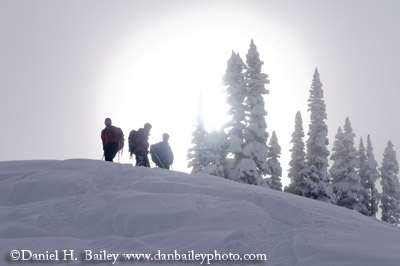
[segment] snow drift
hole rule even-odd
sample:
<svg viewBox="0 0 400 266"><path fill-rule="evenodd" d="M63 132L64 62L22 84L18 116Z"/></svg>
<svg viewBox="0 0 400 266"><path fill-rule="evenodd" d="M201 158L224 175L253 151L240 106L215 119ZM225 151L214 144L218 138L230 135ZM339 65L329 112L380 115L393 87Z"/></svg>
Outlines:
<svg viewBox="0 0 400 266"><path fill-rule="evenodd" d="M260 187L242 184L212 176L197 174L192 175L160 169L152 169L99 161L77 160L60 161L28 161L0 162L0 239L1 265L90 265L98 263L82 261L82 251L90 249L94 252L105 251L109 253L135 253L144 252L153 254L160 250L164 253L175 252L186 253L191 250L197 253L213 253L216 249L219 253L254 254L265 254L269 260L252 264L278 266L309 265L332 266L342 265L361 266L400 266L400 230L390 225L347 209L281 192ZM25 261L17 263L9 258L11 250L28 250L39 253L58 250L73 250L79 255L77 261L55 261L39 262ZM199 262L169 262L161 265L199 265ZM135 265L151 265L151 261L139 261ZM128 265L133 262L118 260L117 265ZM251 265L250 262L232 262L228 264ZM112 261L103 261L102 265L111 265ZM227 264L217 261L211 263L215 265Z"/></svg>

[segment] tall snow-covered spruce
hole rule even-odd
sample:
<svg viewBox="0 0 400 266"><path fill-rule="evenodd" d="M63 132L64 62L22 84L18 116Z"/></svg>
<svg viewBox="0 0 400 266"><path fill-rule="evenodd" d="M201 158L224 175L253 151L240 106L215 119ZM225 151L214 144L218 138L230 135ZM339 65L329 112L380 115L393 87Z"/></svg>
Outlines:
<svg viewBox="0 0 400 266"><path fill-rule="evenodd" d="M315 69L308 102L310 114L310 122L308 135L308 139L306 143L307 151L306 155L307 169L308 174L307 179L307 190L305 196L311 198L326 202L334 202L334 199L330 185L330 177L328 171L328 161L329 151L327 147L329 143L327 136L328 132L327 124L324 122L327 118L326 107L323 97L324 97L322 86L318 70Z"/></svg>
<svg viewBox="0 0 400 266"><path fill-rule="evenodd" d="M370 208L371 201L371 197L368 188L367 188L365 172L368 166L367 163L367 157L365 148L363 140L361 136L360 140L358 152L358 158L359 162L358 175L360 176L361 184L366 192L365 196L362 200L362 204L365 208L367 212L363 213L364 215L371 216L371 206Z"/></svg>
<svg viewBox="0 0 400 266"><path fill-rule="evenodd" d="M202 144L200 150L201 154L201 158L202 170L199 172L206 174L222 177L225 177L224 166L225 155L226 137L225 133L218 131L213 131L207 133L205 140Z"/></svg>
<svg viewBox="0 0 400 266"><path fill-rule="evenodd" d="M302 117L300 111L297 111L295 119L295 129L292 135L292 141L291 139L292 146L291 151L291 159L289 163L290 168L289 170L288 177L290 178L291 182L288 187L285 187L285 191L296 195L305 196L307 193L307 168L305 158L306 155L305 152L304 134Z"/></svg>
<svg viewBox="0 0 400 266"><path fill-rule="evenodd" d="M250 46L250 48L246 56L247 71L246 72L246 83L248 91L246 102L247 107L249 111L248 123L245 132L244 137L245 143L243 151L244 158L239 165L239 179L240 181L252 184L260 184L262 180L262 177L270 173L267 162L267 156L268 148L267 144L268 138L267 127L265 119L267 113L265 109L264 96L270 92L265 88L265 84L269 84L268 75L261 72L263 61L261 61L256 46L252 39Z"/></svg>
<svg viewBox="0 0 400 266"><path fill-rule="evenodd" d="M360 167L358 173L361 179L361 183L365 190L366 194L363 200L362 204L366 207L367 211L366 213L362 213L368 216L375 216L378 210L379 193L376 187L376 183L380 176L380 175L377 169L378 165L375 159L371 142L369 134L368 136L367 141L367 151L365 148L364 143L362 138L360 138L359 150L358 151L358 156L360 163Z"/></svg>
<svg viewBox="0 0 400 266"><path fill-rule="evenodd" d="M227 152L233 155L233 161L227 164L225 167L235 169L243 158L244 135L244 131L246 127L246 109L245 100L247 96L247 87L245 81L245 72L246 66L241 58L239 54L233 52L227 63L226 73L223 79L224 83L227 87L226 91L227 95L227 102L230 107L229 112L231 116L231 120L229 124L227 124L227 131L228 145ZM236 180L238 177L233 174L235 172L228 169L226 171L226 178Z"/></svg>
<svg viewBox="0 0 400 266"><path fill-rule="evenodd" d="M362 184L368 193L368 198L369 204L367 205L369 210L369 216L375 216L378 211L378 205L380 194L376 187L376 183L380 177L380 173L377 169L379 164L376 162L370 137L368 134L367 139L367 148L366 155L367 159L366 166L363 171L360 175L361 176Z"/></svg>
<svg viewBox="0 0 400 266"><path fill-rule="evenodd" d="M206 140L207 134L206 129L205 131L203 120L201 114L201 107L202 103L200 103L200 110L197 118L197 122L196 127L192 134L192 147L190 147L188 151L187 157L188 161L189 159L188 168L192 168L191 173L201 173L204 168L204 152L202 147L204 144Z"/></svg>
<svg viewBox="0 0 400 266"><path fill-rule="evenodd" d="M269 145L267 160L268 166L270 170L270 177L268 180L269 188L277 190L282 191L282 185L281 181L282 173L282 169L279 160L281 153L281 148L278 142L278 139L275 132L273 130Z"/></svg>
<svg viewBox="0 0 400 266"><path fill-rule="evenodd" d="M187 158L189 161L188 168L192 168L191 173L201 173L224 177L224 166L226 154L226 145L227 147L226 134L223 132L207 132L205 129L202 117L203 104L202 97L200 97L197 121L196 127L192 134L192 147L189 148Z"/></svg>
<svg viewBox="0 0 400 266"><path fill-rule="evenodd" d="M223 168L225 158L224 154L226 143L226 137L224 133L215 131L208 133L204 128L203 122L200 114L197 120L196 130L194 130L192 140L192 147L188 150L187 158L189 161L188 167L192 169L191 173L202 173L222 177L224 177L224 166Z"/></svg>
<svg viewBox="0 0 400 266"><path fill-rule="evenodd" d="M332 179L332 185L333 191L336 197L337 205L352 209L364 214L368 213L368 209L363 203L367 193L361 183L361 179L357 172L359 166L358 153L354 146L354 139L355 135L352 128L349 118L347 117L345 121L344 132L339 128L335 138L331 159L334 163L330 171Z"/></svg>
<svg viewBox="0 0 400 266"><path fill-rule="evenodd" d="M397 225L400 225L400 186L398 177L399 169L398 161L391 141L389 141L387 146L384 152L383 158L382 165L380 169L381 175L382 195L380 208L382 208L382 221Z"/></svg>

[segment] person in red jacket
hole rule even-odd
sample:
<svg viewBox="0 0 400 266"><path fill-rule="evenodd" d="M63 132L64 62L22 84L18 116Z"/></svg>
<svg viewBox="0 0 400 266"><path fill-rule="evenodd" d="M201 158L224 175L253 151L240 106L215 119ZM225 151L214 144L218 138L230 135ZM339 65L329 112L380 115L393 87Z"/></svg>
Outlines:
<svg viewBox="0 0 400 266"><path fill-rule="evenodd" d="M101 138L102 140L104 153L105 161L108 161L113 162L113 160L120 148L121 142L122 140L123 142L123 133L121 129L112 125L112 122L110 118L106 118L105 121L106 128L103 129L101 133Z"/></svg>
<svg viewBox="0 0 400 266"><path fill-rule="evenodd" d="M141 127L138 131L132 130L129 137L129 142L131 155L135 153L136 161L136 166L141 166L150 167L150 163L148 158L149 148L149 144L148 140L152 126L151 124L147 123L146 123L142 129Z"/></svg>

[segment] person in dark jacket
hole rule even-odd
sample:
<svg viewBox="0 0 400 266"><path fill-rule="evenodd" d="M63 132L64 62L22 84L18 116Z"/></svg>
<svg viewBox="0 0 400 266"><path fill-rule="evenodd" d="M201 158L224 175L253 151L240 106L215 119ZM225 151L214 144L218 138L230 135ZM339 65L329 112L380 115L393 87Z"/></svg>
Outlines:
<svg viewBox="0 0 400 266"><path fill-rule="evenodd" d="M167 133L163 133L163 141L153 145L151 145L150 150L152 160L157 166L161 168L167 169L169 170L171 165L173 164L174 156L171 148L168 142L169 140L169 136Z"/></svg>
<svg viewBox="0 0 400 266"><path fill-rule="evenodd" d="M112 122L110 118L106 118L105 123L106 127L102 130L101 135L105 160L106 161L114 162L113 161L113 160L120 148L120 143L123 139L123 133L121 129L112 125Z"/></svg>
<svg viewBox="0 0 400 266"><path fill-rule="evenodd" d="M136 166L141 166L150 167L150 163L148 158L148 154L149 144L148 140L152 126L148 123L146 123L142 129L141 127L138 131L132 130L130 134L129 139L130 150L131 154L135 154L136 160Z"/></svg>

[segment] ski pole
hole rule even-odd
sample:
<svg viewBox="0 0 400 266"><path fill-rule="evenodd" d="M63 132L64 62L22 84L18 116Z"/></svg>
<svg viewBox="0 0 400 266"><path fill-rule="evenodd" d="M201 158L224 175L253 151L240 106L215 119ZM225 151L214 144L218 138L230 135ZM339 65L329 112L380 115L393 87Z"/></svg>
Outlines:
<svg viewBox="0 0 400 266"><path fill-rule="evenodd" d="M153 152L156 156L162 167L162 168L166 169L164 165L160 159L157 153L152 149Z"/></svg>
<svg viewBox="0 0 400 266"><path fill-rule="evenodd" d="M121 152L122 154L122 152L120 148L121 142L121 136L118 141L118 163L120 163L120 153L122 157L122 155Z"/></svg>

